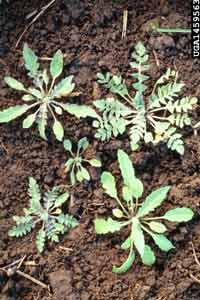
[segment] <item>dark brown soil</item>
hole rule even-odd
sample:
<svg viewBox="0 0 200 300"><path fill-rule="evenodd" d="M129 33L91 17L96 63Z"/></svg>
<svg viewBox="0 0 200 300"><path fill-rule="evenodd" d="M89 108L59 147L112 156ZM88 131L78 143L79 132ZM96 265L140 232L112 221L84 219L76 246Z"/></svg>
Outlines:
<svg viewBox="0 0 200 300"><path fill-rule="evenodd" d="M200 276L200 268L195 262L192 252L191 241L193 241L198 256L200 257L200 201L200 149L199 136L193 136L191 131L185 131L186 153L182 158L168 151L162 146L156 148L142 147L140 152L131 154L139 177L143 180L147 193L153 189L168 184L173 186L167 202L163 206L163 211L173 207L185 205L192 208L196 214L194 220L188 224L170 228L169 236L177 248L168 254L162 253L155 249L157 256L157 263L151 268L143 266L137 259L130 271L120 276L112 273L112 264L119 264L126 254L119 249L122 234L98 237L94 233L93 220L96 215L108 215L115 203L104 195L99 183L100 173L91 169L92 182L81 184L73 188L71 202L69 209L80 221L80 226L64 236L59 244L48 244L43 256L37 253L34 242L35 232L21 239L10 239L7 234L12 223L12 216L20 213L28 202L27 181L29 176L35 177L43 190L56 185L68 185L68 181L63 172L63 165L67 157L61 143L56 142L50 130L48 142L41 140L36 129L23 130L19 119L7 125L1 125L0 146L0 268L26 255L28 260L34 261L37 265L33 267L27 266L21 270L51 286L52 295L37 285L17 275L9 279L0 272L0 288L5 290L0 295L1 300L21 299L32 300L40 299L69 300L196 300L200 299L200 286L189 275ZM82 92L80 96L73 99L74 103L91 104L93 100L106 93L97 86L95 79L97 72L108 70L115 73L121 72L128 81L130 72L129 63L132 51L136 41L142 40L150 52L152 67L150 74L153 82L168 67L175 68L179 71L181 79L186 83L184 94L200 95L200 62L192 59L190 53L190 35L161 36L150 31L149 20L159 19L162 26L179 27L190 27L190 8L189 1L176 1L176 7L169 1L161 12L155 0L133 1L102 0L96 1L58 1L31 26L16 50L15 45L27 23L26 16L49 2L38 1L13 0L0 18L0 81L1 109L20 102L20 94L14 93L6 87L2 77L8 74L27 81L22 62L22 46L25 41L35 50L40 57L50 57L59 48L66 54L64 73L75 75L76 91ZM78 120L66 114L63 118L65 126L65 136L71 138L75 142L85 135L90 141L89 157L96 155L100 157L103 163L103 169L112 171L115 175L119 176L116 160L116 150L121 147L130 153L128 141L126 137L106 143L100 143L94 139L90 120ZM126 7L129 13L127 37L122 40L121 36L123 11ZM159 61L156 67L154 51ZM72 248L70 252L64 248ZM9 286L5 288L6 281ZM197 120L199 115L196 111Z"/></svg>

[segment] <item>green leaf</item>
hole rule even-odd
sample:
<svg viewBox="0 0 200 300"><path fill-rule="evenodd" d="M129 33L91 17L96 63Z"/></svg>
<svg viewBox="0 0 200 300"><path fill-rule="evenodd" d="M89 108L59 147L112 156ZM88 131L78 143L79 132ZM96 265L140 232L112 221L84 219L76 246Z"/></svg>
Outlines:
<svg viewBox="0 0 200 300"><path fill-rule="evenodd" d="M44 139L47 140L46 133L45 133L47 122L45 117L41 117L38 121L38 128L40 136Z"/></svg>
<svg viewBox="0 0 200 300"><path fill-rule="evenodd" d="M101 218L95 219L94 223L95 227L95 232L98 234L102 234L113 233L120 230L122 228L123 224L123 222L116 221L109 217L107 220Z"/></svg>
<svg viewBox="0 0 200 300"><path fill-rule="evenodd" d="M31 95L27 94L23 96L22 99L24 101L28 101L26 102L31 101L35 100L35 98Z"/></svg>
<svg viewBox="0 0 200 300"><path fill-rule="evenodd" d="M167 212L165 214L162 218L163 218L169 221L174 222L185 222L189 221L193 218L194 214L192 210L189 208L183 207L181 208L177 208L170 210Z"/></svg>
<svg viewBox="0 0 200 300"><path fill-rule="evenodd" d="M75 115L77 118L84 117L82 118L89 117L93 118L98 119L100 118L98 114L95 111L95 110L90 107L85 105L67 104L62 104L62 108L68 112L70 114Z"/></svg>
<svg viewBox="0 0 200 300"><path fill-rule="evenodd" d="M67 172L71 169L70 168L74 162L74 160L75 159L71 158L70 159L69 158L65 164L65 169L66 167L65 171Z"/></svg>
<svg viewBox="0 0 200 300"><path fill-rule="evenodd" d="M36 237L36 245L39 252L42 253L44 249L45 244L45 240L46 236L45 232L42 228L38 233Z"/></svg>
<svg viewBox="0 0 200 300"><path fill-rule="evenodd" d="M103 172L101 176L101 181L102 185L105 190L106 193L111 197L116 199L117 197L117 192L115 179L113 175L109 172Z"/></svg>
<svg viewBox="0 0 200 300"><path fill-rule="evenodd" d="M17 80L9 76L6 76L4 79L7 85L13 89L17 90L18 91L26 91L26 90L23 84L21 83Z"/></svg>
<svg viewBox="0 0 200 300"><path fill-rule="evenodd" d="M80 139L78 143L78 150L79 152L82 148L83 151L86 150L87 146L88 148L89 143L86 137L84 137Z"/></svg>
<svg viewBox="0 0 200 300"><path fill-rule="evenodd" d="M123 186L122 191L122 196L123 198L126 202L130 202L132 198L132 193L131 189L127 186Z"/></svg>
<svg viewBox="0 0 200 300"><path fill-rule="evenodd" d="M121 244L121 248L124 250L126 250L130 248L131 246L132 241L130 236Z"/></svg>
<svg viewBox="0 0 200 300"><path fill-rule="evenodd" d="M81 166L81 173L83 178L88 181L90 180L90 175L86 168L85 168Z"/></svg>
<svg viewBox="0 0 200 300"><path fill-rule="evenodd" d="M64 136L64 130L62 125L59 121L55 119L53 126L53 131L55 135L57 140L60 141L62 141Z"/></svg>
<svg viewBox="0 0 200 300"><path fill-rule="evenodd" d="M75 85L76 84L72 83L73 76L68 76L68 77L62 80L58 83L59 84L55 86L53 92L53 97L56 98L60 98L66 96L68 96L74 89Z"/></svg>
<svg viewBox="0 0 200 300"><path fill-rule="evenodd" d="M36 76L39 68L38 58L33 51L29 48L27 44L25 42L23 50L23 56L25 63L25 68L29 71L31 76L34 77Z"/></svg>
<svg viewBox="0 0 200 300"><path fill-rule="evenodd" d="M34 113L28 116L28 117L24 119L23 124L23 128L30 128L33 124L36 119L36 113Z"/></svg>
<svg viewBox="0 0 200 300"><path fill-rule="evenodd" d="M116 208L112 210L113 215L117 218L122 218L124 216L123 211L117 208Z"/></svg>
<svg viewBox="0 0 200 300"><path fill-rule="evenodd" d="M46 69L44 69L42 76L44 82L46 86L47 87L49 83L49 77Z"/></svg>
<svg viewBox="0 0 200 300"><path fill-rule="evenodd" d="M131 239L134 243L134 244L140 255L142 257L144 253L145 244L143 231L142 231L139 220L138 219L134 217L133 219L132 217L132 224Z"/></svg>
<svg viewBox="0 0 200 300"><path fill-rule="evenodd" d="M172 249L175 248L171 242L171 241L167 239L164 235L160 234L156 234L151 232L151 234L149 231L149 233L152 237L157 246L163 251L167 252Z"/></svg>
<svg viewBox="0 0 200 300"><path fill-rule="evenodd" d="M60 207L66 202L69 197L69 193L67 192L63 193L62 195L58 196L58 197L55 201L54 205L55 209L56 207Z"/></svg>
<svg viewBox="0 0 200 300"><path fill-rule="evenodd" d="M29 108L29 106L25 104L23 105L19 105L12 107L6 109L2 111L0 111L0 123L7 123L11 121L24 114Z"/></svg>
<svg viewBox="0 0 200 300"><path fill-rule="evenodd" d="M41 199L41 196L39 186L36 181L33 177L29 177L29 187L28 191L30 198L30 207L33 212L37 212L41 210L42 208L40 203Z"/></svg>
<svg viewBox="0 0 200 300"><path fill-rule="evenodd" d="M82 182L84 179L81 171L79 169L76 174L76 177L79 182Z"/></svg>
<svg viewBox="0 0 200 300"><path fill-rule="evenodd" d="M141 207L140 207L136 216L139 217L139 218L144 216L151 212L161 204L166 198L167 194L169 191L171 187L169 186L165 186L167 187L162 187L154 191L148 196L146 198Z"/></svg>
<svg viewBox="0 0 200 300"><path fill-rule="evenodd" d="M101 167L102 165L100 160L94 159L92 159L87 162L90 163L91 166L96 167Z"/></svg>
<svg viewBox="0 0 200 300"><path fill-rule="evenodd" d="M129 255L126 261L119 267L113 266L112 270L113 272L118 274L123 273L124 273L129 270L133 263L135 259L135 253L132 249L132 251L130 251Z"/></svg>
<svg viewBox="0 0 200 300"><path fill-rule="evenodd" d="M139 199L142 195L144 190L143 183L138 179L137 178L133 178L132 183L131 189L132 191L132 195L135 197L133 198Z"/></svg>
<svg viewBox="0 0 200 300"><path fill-rule="evenodd" d="M131 161L129 157L123 150L119 149L117 153L119 165L121 172L125 185L126 185L130 188L131 188L133 180L135 177L135 172Z"/></svg>
<svg viewBox="0 0 200 300"><path fill-rule="evenodd" d="M143 264L150 266L154 264L156 259L154 253L149 245L145 245L144 253L142 257L141 257Z"/></svg>
<svg viewBox="0 0 200 300"><path fill-rule="evenodd" d="M65 150L71 152L72 148L72 144L70 140L69 139L65 139L63 143Z"/></svg>
<svg viewBox="0 0 200 300"><path fill-rule="evenodd" d="M54 80L62 73L63 69L63 55L61 51L62 50L58 50L54 55L51 62L50 67L50 71L51 75Z"/></svg>
<svg viewBox="0 0 200 300"><path fill-rule="evenodd" d="M153 231L157 233L163 233L167 231L167 229L165 225L159 222L153 221L151 222L149 222L148 225L151 229Z"/></svg>

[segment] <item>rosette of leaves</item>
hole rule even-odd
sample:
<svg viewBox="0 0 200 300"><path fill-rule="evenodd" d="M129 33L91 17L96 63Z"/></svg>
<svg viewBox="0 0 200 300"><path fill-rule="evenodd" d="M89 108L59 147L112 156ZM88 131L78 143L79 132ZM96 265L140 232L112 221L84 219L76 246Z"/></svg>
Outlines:
<svg viewBox="0 0 200 300"><path fill-rule="evenodd" d="M59 49L52 58L50 66L50 72L45 69L41 72L38 58L34 52L25 43L23 50L23 56L26 70L28 71L28 75L32 81L32 85L28 88L24 86L24 84L9 76L5 77L5 81L10 88L24 93L22 100L26 103L24 104L8 108L0 112L0 123L6 123L11 121L31 110L36 107L36 111L28 115L23 122L23 128L29 128L36 122L41 137L47 140L46 131L48 116L49 113L53 119L53 131L58 141L63 141L64 131L62 124L57 118L57 116L62 115L64 111L76 116L77 118L91 116L89 117L98 118L98 116L94 110L88 106L84 105L68 104L61 102L60 98L65 97L69 97L72 93L76 85L72 82L73 76L66 77L59 82L57 82L58 77L62 74L64 65L63 53Z"/></svg>
<svg viewBox="0 0 200 300"><path fill-rule="evenodd" d="M120 198L116 186L116 181L112 174L104 171L101 177L101 182L106 194L115 199L119 207L112 210L114 218L98 218L94 220L96 234L104 234L113 233L119 231L124 227L128 227L130 231L128 237L127 236L121 245L122 250L129 250L129 255L125 262L119 267L113 266L113 272L118 273L126 272L132 265L135 259L135 253L138 252L143 263L143 264L151 266L155 261L155 255L151 247L145 242L145 235L147 234L162 251L168 251L174 248L174 246L166 236L167 226L161 221L169 221L178 223L182 222L186 222L192 219L193 213L190 208L180 207L169 210L162 216L152 216L152 214L157 207L165 200L170 189L170 186L161 187L150 193L143 201L139 202L139 200L142 196L144 188L142 182L136 177L134 168L131 161L126 153L122 150L118 150L118 160L121 173L123 179L122 196Z"/></svg>
<svg viewBox="0 0 200 300"><path fill-rule="evenodd" d="M71 156L67 161L65 164L65 169L68 174L69 171L70 175L70 180L72 185L76 184L77 181L80 182L84 180L90 181L90 175L88 171L83 165L83 164L87 163L94 167L101 167L101 161L97 159L87 159L83 157L84 151L88 148L89 144L89 143L86 137L79 139L77 146L77 151L74 153L72 150L72 142L68 139L64 140L63 144L66 151L68 151L71 155Z"/></svg>
<svg viewBox="0 0 200 300"><path fill-rule="evenodd" d="M176 131L187 125L191 125L191 120L190 113L197 102L197 98L187 96L179 99L179 95L184 85L183 83L178 82L178 73L170 69L156 81L151 92L148 91L148 87L145 82L150 79L145 73L150 67L147 62L149 58L146 49L140 41L136 46L132 56L135 61L130 63L131 67L135 70L131 75L135 82L132 84L133 92L130 94L125 82L121 76L113 75L109 73L104 74L100 73L97 74L98 83L102 85L110 91L116 97L105 99L101 99L93 102L95 106L101 113L101 120L97 120L93 122L93 126L97 128L96 137L103 141L108 140L113 136L115 137L129 129L131 145L132 150L137 149L141 141L148 143L150 142L156 144L162 141L166 143L168 148L177 152L182 155L184 152L184 144L181 133Z"/></svg>
<svg viewBox="0 0 200 300"><path fill-rule="evenodd" d="M24 209L24 216L14 216L13 218L16 224L10 229L9 234L12 237L21 237L29 233L37 226L41 223L41 227L36 237L36 246L39 252L43 252L45 245L46 240L49 240L53 242L59 242L59 235L67 232L70 228L74 228L78 225L78 221L71 215L62 213L61 207L69 198L69 193L67 192L61 194L59 188L55 186L52 190L48 190L44 195L43 200L42 198L38 184L34 178L30 177L29 180L29 190L28 190L30 198L29 207Z"/></svg>

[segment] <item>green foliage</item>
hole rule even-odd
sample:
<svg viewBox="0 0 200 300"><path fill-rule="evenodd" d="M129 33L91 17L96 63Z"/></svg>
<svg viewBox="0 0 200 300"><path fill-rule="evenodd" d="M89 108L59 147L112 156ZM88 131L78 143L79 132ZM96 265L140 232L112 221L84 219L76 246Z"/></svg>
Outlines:
<svg viewBox="0 0 200 300"><path fill-rule="evenodd" d="M180 222L186 222L192 219L193 215L193 211L190 209L185 207L168 210L163 216L155 216L157 217L147 216L151 213L165 201L171 186L162 187L150 193L143 202L139 203L139 199L142 195L143 191L143 183L136 177L133 165L127 154L122 150L118 150L118 160L121 173L123 179L122 194L122 199L118 195L115 179L111 173L104 171L101 177L101 182L106 194L115 199L120 208L113 209L113 216L119 220L115 220L110 217L108 219L100 218L95 219L95 230L97 234L102 234L113 233L120 230L124 227L129 226L130 230L129 235L122 244L121 248L125 250L129 250L129 254L127 260L119 267L113 266L113 272L120 273L126 272L133 264L135 257L135 250L138 252L143 263L150 266L155 263L155 256L153 251L150 246L146 244L145 238L145 234L148 234L162 251L168 251L174 248L174 247L170 240L164 235L167 230L166 225L160 222L163 220L179 223Z"/></svg>
<svg viewBox="0 0 200 300"><path fill-rule="evenodd" d="M35 228L38 223L42 223L41 227L36 237L36 246L39 252L43 252L45 245L46 240L50 240L52 241L59 242L59 235L67 232L70 228L74 228L78 225L78 221L72 216L67 214L63 214L61 208L64 203L68 200L69 196L68 192L61 194L59 188L55 187L51 190L48 190L44 195L42 199L39 187L35 179L31 177L29 179L29 187L28 192L30 197L29 206L28 208L24 209L24 216L14 216L13 218L16 224L10 229L9 234L12 237L20 237L29 233L33 229ZM40 203L43 202L43 205Z"/></svg>
<svg viewBox="0 0 200 300"><path fill-rule="evenodd" d="M42 72L40 69L38 58L34 52L25 43L23 50L23 56L26 70L28 71L28 75L31 79L33 83L32 87L27 88L19 81L9 76L5 77L5 81L9 87L19 92L19 91L24 93L22 99L26 104L8 108L0 112L0 123L6 123L11 121L22 115L33 108L36 108L35 112L26 117L23 122L23 128L30 128L36 121L41 138L47 139L46 134L48 115L50 113L53 119L53 124L52 128L57 140L62 141L64 136L64 131L63 126L57 118L57 115L62 115L63 111L67 111L68 113L76 116L77 118L89 116L93 118L99 118L96 112L91 108L84 105L82 106L74 104L66 104L57 99L71 95L74 89L75 85L72 81L73 80L73 76L66 77L56 84L57 78L62 74L64 65L62 50L58 50L53 57L50 66L50 70L49 74L45 68Z"/></svg>
<svg viewBox="0 0 200 300"><path fill-rule="evenodd" d="M190 113L197 102L197 98L193 97L185 97L178 99L180 92L185 84L177 82L178 73L169 69L156 81L152 91L144 93L148 88L146 81L151 78L144 73L151 67L147 64L148 60L148 54L143 44L140 41L136 46L132 56L134 62L129 63L134 70L131 75L134 81L132 87L134 91L134 96L130 95L127 87L121 76L113 75L109 73L104 74L100 73L97 74L97 81L115 95L115 97L106 99L102 99L94 101L94 105L101 112L101 118L93 122L93 126L97 129L95 137L103 141L108 140L113 136L115 137L126 132L127 127L129 130L131 147L133 151L138 148L141 142L157 144L162 141L166 143L168 148L181 154L184 154L184 145L181 134L176 131L187 125L191 125L191 120Z"/></svg>
<svg viewBox="0 0 200 300"><path fill-rule="evenodd" d="M89 144L87 138L85 137L81 139L80 139L78 143L76 152L74 153L72 150L72 142L68 139L64 140L64 143L63 143L65 150L69 152L71 156L66 162L65 165L65 169L67 173L70 172L70 180L72 185L76 184L76 181L81 182L84 180L90 181L90 175L86 168L82 165L85 163L89 163L91 166L96 167L101 167L101 161L96 159L92 159L88 160L84 158L83 159L83 154L86 149L87 149Z"/></svg>

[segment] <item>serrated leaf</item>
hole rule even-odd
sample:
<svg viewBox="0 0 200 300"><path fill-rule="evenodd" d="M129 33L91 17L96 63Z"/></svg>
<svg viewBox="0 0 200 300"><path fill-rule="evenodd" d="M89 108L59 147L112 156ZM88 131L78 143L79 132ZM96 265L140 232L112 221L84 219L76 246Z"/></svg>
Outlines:
<svg viewBox="0 0 200 300"><path fill-rule="evenodd" d="M58 196L56 200L55 199L54 208L60 207L66 202L69 197L69 193L67 192L63 193L62 195Z"/></svg>
<svg viewBox="0 0 200 300"><path fill-rule="evenodd" d="M112 270L113 272L118 274L127 272L129 270L133 263L135 259L135 253L133 250L129 252L129 255L126 261L119 267L113 266Z"/></svg>
<svg viewBox="0 0 200 300"><path fill-rule="evenodd" d="M62 50L58 50L54 55L51 62L50 67L50 71L51 75L54 80L62 73L63 69L63 55L61 51Z"/></svg>
<svg viewBox="0 0 200 300"><path fill-rule="evenodd" d="M64 130L62 125L61 122L60 122L57 120L55 120L53 126L53 131L55 135L57 140L60 141L62 141L64 136Z"/></svg>
<svg viewBox="0 0 200 300"><path fill-rule="evenodd" d="M29 48L27 44L25 42L23 49L23 56L25 64L25 68L29 71L31 76L34 77L37 75L38 69L39 67L38 58L33 51Z"/></svg>
<svg viewBox="0 0 200 300"><path fill-rule="evenodd" d="M184 207L180 208L177 208L167 211L163 217L161 217L169 221L174 222L185 222L189 221L193 218L194 214L192 210L189 208Z"/></svg>
<svg viewBox="0 0 200 300"><path fill-rule="evenodd" d="M149 195L146 198L141 207L140 207L136 216L139 218L144 216L151 212L161 204L166 198L167 194L169 191L171 187L169 186L165 186L167 187L162 187L154 191Z"/></svg>
<svg viewBox="0 0 200 300"><path fill-rule="evenodd" d="M44 249L45 244L45 240L46 236L45 232L42 228L38 233L36 237L36 246L39 252L42 253Z"/></svg>
<svg viewBox="0 0 200 300"><path fill-rule="evenodd" d="M90 163L91 166L96 167L101 167L102 165L100 160L94 159L92 159L87 162Z"/></svg>
<svg viewBox="0 0 200 300"><path fill-rule="evenodd" d="M41 210L42 208L40 203L41 199L41 195L40 191L39 186L36 181L33 177L29 177L29 187L28 191L30 198L30 207L33 212L37 212Z"/></svg>
<svg viewBox="0 0 200 300"><path fill-rule="evenodd" d="M72 144L70 140L69 139L65 139L63 143L65 150L71 152L72 148Z"/></svg>
<svg viewBox="0 0 200 300"><path fill-rule="evenodd" d="M25 104L23 105L19 105L12 107L6 109L2 111L0 111L0 123L7 123L11 121L24 114L29 108L29 106Z"/></svg>
<svg viewBox="0 0 200 300"><path fill-rule="evenodd" d="M18 91L26 91L26 90L23 84L17 80L9 76L6 76L4 79L7 85L13 89L14 89Z"/></svg>
<svg viewBox="0 0 200 300"><path fill-rule="evenodd" d="M164 235L160 234L156 234L151 232L150 234L152 237L156 245L163 251L167 252L172 249L175 248L171 242L171 241L167 239Z"/></svg>
<svg viewBox="0 0 200 300"><path fill-rule="evenodd" d="M94 223L95 227L95 232L98 234L102 234L113 233L120 230L122 228L123 224L123 222L116 221L109 217L106 221L106 219L99 219L101 218L95 219Z"/></svg>
<svg viewBox="0 0 200 300"><path fill-rule="evenodd" d="M138 219L136 218L132 218L132 224L131 239L134 243L134 244L140 255L142 257L144 253L145 244L143 231L142 231L140 223Z"/></svg>
<svg viewBox="0 0 200 300"><path fill-rule="evenodd" d="M90 108L90 107L85 105L67 104L62 104L62 108L68 112L70 114L74 115L78 118L83 117L83 118L87 117L91 117L97 119L101 118L97 114L94 109Z"/></svg>
<svg viewBox="0 0 200 300"><path fill-rule="evenodd" d="M167 229L165 225L161 223L156 221L151 221L153 222L149 222L148 225L151 229L153 231L157 233L163 233L167 231Z"/></svg>
<svg viewBox="0 0 200 300"><path fill-rule="evenodd" d="M113 175L109 172L103 172L101 176L101 183L103 187L104 188L106 193L111 197L116 199L117 197L117 192L115 179Z"/></svg>
<svg viewBox="0 0 200 300"><path fill-rule="evenodd" d="M30 128L33 124L36 119L36 113L34 113L28 116L28 117L24 119L22 127L23 125L23 128Z"/></svg>
<svg viewBox="0 0 200 300"><path fill-rule="evenodd" d="M154 264L156 259L154 253L149 245L145 245L144 253L142 257L141 257L143 264L150 266Z"/></svg>

